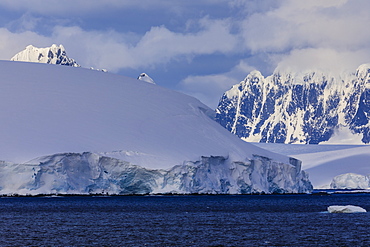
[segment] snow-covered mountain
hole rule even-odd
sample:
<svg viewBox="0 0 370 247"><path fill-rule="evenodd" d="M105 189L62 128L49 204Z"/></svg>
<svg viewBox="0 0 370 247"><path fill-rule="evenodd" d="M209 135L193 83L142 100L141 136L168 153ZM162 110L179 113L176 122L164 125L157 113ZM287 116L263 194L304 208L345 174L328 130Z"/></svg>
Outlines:
<svg viewBox="0 0 370 247"><path fill-rule="evenodd" d="M233 87L222 96L216 111L216 120L229 131L247 141L282 143L295 143L316 144L327 141L337 136L344 141L342 136L346 135L345 142L360 143L370 143L370 64L364 64L359 67L355 73L345 73L338 75L316 71L310 71L303 73L295 73L276 70L272 75L265 78L259 71L252 71L243 81Z"/></svg>
<svg viewBox="0 0 370 247"><path fill-rule="evenodd" d="M214 112L195 98L145 82L122 76L85 69L43 64L0 61L0 119L0 161L0 194L16 193L21 194L56 193L98 193L105 192L119 194L168 193L233 193L286 192L293 193L310 191L312 187L305 172L301 170L301 162L296 159L270 152L243 141L230 133L213 120Z"/></svg>
<svg viewBox="0 0 370 247"><path fill-rule="evenodd" d="M11 58L11 62L12 61L34 62L39 63L57 64L76 67L80 67L74 59L68 57L66 53L65 49L62 44L58 46L54 44L50 47L43 48L39 48L29 45L22 51L17 54Z"/></svg>

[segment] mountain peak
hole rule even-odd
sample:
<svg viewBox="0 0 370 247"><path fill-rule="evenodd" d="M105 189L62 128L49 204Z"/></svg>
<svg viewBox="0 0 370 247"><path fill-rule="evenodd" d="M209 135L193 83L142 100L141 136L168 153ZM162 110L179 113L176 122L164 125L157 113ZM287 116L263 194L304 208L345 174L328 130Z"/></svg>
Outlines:
<svg viewBox="0 0 370 247"><path fill-rule="evenodd" d="M370 63L366 63L368 64L363 64L358 67L356 71L356 76L359 77L363 77L370 74Z"/></svg>
<svg viewBox="0 0 370 247"><path fill-rule="evenodd" d="M220 124L233 133L247 141L260 142L295 143L316 144L328 141L343 126L350 129L353 137L353 142L357 144L370 143L370 116L369 112L370 106L368 98L370 94L370 64L364 64L358 67L356 73L344 71L337 73L333 71L311 70L299 71L277 70L270 76L264 77L257 71L253 71L242 81L224 93L216 110L216 119ZM362 137L361 143L357 143L359 133Z"/></svg>
<svg viewBox="0 0 370 247"><path fill-rule="evenodd" d="M143 81L153 84L156 84L152 78L148 75L145 73L141 73L138 77L137 79Z"/></svg>
<svg viewBox="0 0 370 247"><path fill-rule="evenodd" d="M36 47L32 45L29 45L22 51L13 56L10 60L13 61L33 62L40 63L57 64L70 66L77 67L81 66L73 59L68 57L65 50L64 46L60 44L59 46L52 44L51 47L41 48Z"/></svg>

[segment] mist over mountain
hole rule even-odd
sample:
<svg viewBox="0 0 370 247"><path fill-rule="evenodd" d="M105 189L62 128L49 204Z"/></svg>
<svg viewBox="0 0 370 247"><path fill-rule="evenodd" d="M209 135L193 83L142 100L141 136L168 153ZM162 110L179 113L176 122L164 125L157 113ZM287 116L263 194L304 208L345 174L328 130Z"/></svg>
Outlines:
<svg viewBox="0 0 370 247"><path fill-rule="evenodd" d="M329 72L317 71L294 72L276 70L272 75L265 77L258 71L253 71L242 81L223 94L216 111L216 121L232 133L247 141L277 143L291 143L314 144L329 142L352 144L370 143L370 64L363 64L353 73L334 74Z"/></svg>

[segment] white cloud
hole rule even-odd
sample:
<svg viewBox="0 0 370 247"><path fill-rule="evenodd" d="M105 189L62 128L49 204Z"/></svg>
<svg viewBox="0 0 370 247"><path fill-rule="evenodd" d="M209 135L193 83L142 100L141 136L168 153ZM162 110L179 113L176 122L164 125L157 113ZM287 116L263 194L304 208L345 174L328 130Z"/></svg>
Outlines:
<svg viewBox="0 0 370 247"><path fill-rule="evenodd" d="M9 53L12 52L11 56L22 49L29 44L50 46L53 43L62 43L66 48L69 55L82 65L101 68L105 68L111 71L117 71L123 68L136 68L140 67L145 68L167 63L173 60L199 55L203 55L217 53L232 53L235 49L239 41L237 36L230 33L230 24L228 20L211 20L204 18L199 21L200 31L193 33L178 33L170 30L163 26L153 27L142 36L130 33L119 33L113 30L103 31L87 31L75 26L71 27L56 26L49 38L30 31L17 33L13 33L3 28L0 42L2 46L7 47L1 54L3 59L9 59ZM13 40L16 40L15 45Z"/></svg>
<svg viewBox="0 0 370 247"><path fill-rule="evenodd" d="M253 69L261 70L266 77L276 68L297 70L316 69L340 71L345 70L354 71L360 64L370 62L370 33L368 31L370 0L312 0L308 1L286 0L231 0L174 1L158 0L142 0L139 5L136 1L128 0L87 1L83 0L66 1L52 0L47 1L5 0L0 2L0 8L15 11L22 14L18 20L13 20L0 29L0 59L8 59L30 44L41 47L49 46L54 43L65 45L68 55L85 67L105 68L114 73L122 69L144 70L156 68L174 62L179 64L188 63L198 56L221 55L229 59L235 55L235 61L242 60L240 64L226 73L219 73L207 68L208 73L194 72L191 76L183 75L180 85L173 87L198 97L213 108L222 93L234 83L238 83ZM145 27L137 31L134 27L135 33L118 28L120 24L114 23L100 26L96 23L88 25L96 14L105 14L116 13L132 8L139 13L134 23L141 26L140 18L146 19ZM165 10L171 12L170 19L163 18L163 23L152 25L150 14ZM119 16L102 20L125 22L132 21ZM222 14L211 12L223 10L220 6L226 7ZM44 24L48 18L52 19L49 25ZM150 16L142 16L142 12Z"/></svg>
<svg viewBox="0 0 370 247"><path fill-rule="evenodd" d="M185 93L193 96L197 98L210 107L214 109L218 106L219 100L225 91L229 90L232 86L238 83L244 79L249 72L255 69L255 68L249 65L245 61L241 60L239 64L226 73L208 75L198 76L189 76L182 80L180 84L181 90Z"/></svg>
<svg viewBox="0 0 370 247"><path fill-rule="evenodd" d="M13 20L8 23L7 23L6 27L14 30L18 30L20 32L30 31L34 30L41 21L42 21L41 18L32 16L30 13L26 12L26 13L22 15L19 19Z"/></svg>
<svg viewBox="0 0 370 247"><path fill-rule="evenodd" d="M144 57L146 61L150 63L156 61L162 60L163 61L168 61L173 57L184 55L200 55L218 53L227 53L234 52L238 42L238 37L230 33L230 26L227 20L218 20L216 21L205 19L199 20L203 30L196 33L176 33L171 31L164 27L153 27L150 31L146 33L134 49L134 52Z"/></svg>
<svg viewBox="0 0 370 247"><path fill-rule="evenodd" d="M354 73L359 65L369 62L370 55L370 51L366 49L362 50L350 51L338 51L333 49L323 48L308 48L306 49L298 49L292 50L292 52L286 55L281 56L276 60L279 60L278 65L276 70L300 71L303 72L309 70L313 68L318 69L322 71L329 71L337 73L344 72L350 72Z"/></svg>
<svg viewBox="0 0 370 247"><path fill-rule="evenodd" d="M53 43L63 43L68 49L69 54L85 66L103 67L115 72L121 68L154 67L158 64L164 64L174 60L188 59L198 55L227 54L241 54L249 51L255 56L265 56L266 60L253 63L259 70L263 70L272 64L282 66L292 61L294 66L300 63L302 67L316 66L315 56L321 61L331 61L330 56L343 65L337 67L355 67L364 61L363 57L368 55L370 48L370 34L367 30L367 25L370 21L370 16L367 11L370 7L370 2L362 0L327 0L297 1L293 0L277 1L251 1L237 0L229 1L220 0L216 4L230 5L232 12L229 19L218 19L203 18L196 20L190 20L193 26L196 22L196 32L187 30L173 31L164 26L153 26L145 34L131 33L119 33L111 29L99 30L84 30L76 25L71 27L62 26L54 27L48 37L39 35L40 39L36 44L49 40ZM19 20L14 21L13 25L19 25L17 36L20 43L30 35L24 30L32 30L40 20L29 13L39 13L53 15L53 10L60 14L96 11L101 9L124 8L130 8L134 6L138 8L162 8L167 7L175 12L184 9L197 6L210 6L212 1L205 1L194 3L178 1L170 2L161 0L145 1L139 5L130 1L109 0L104 2L75 0L72 5L65 1L50 0L47 4L42 0L28 1L24 0L14 1L6 0L0 2L0 6L26 12ZM298 55L307 56L307 59L297 59ZM324 51L329 57L324 57L320 51ZM240 30L235 29L236 25L240 25ZM242 21L241 15L246 15ZM361 51L366 55L361 57Z"/></svg>
<svg viewBox="0 0 370 247"><path fill-rule="evenodd" d="M237 36L230 33L228 21L221 20L215 21L204 19L200 22L202 29L196 33L177 33L170 30L163 26L153 27L141 37L136 36L136 42L130 42L130 34L123 34L112 31L86 31L76 27L56 27L52 36L54 40L59 40L67 47L76 47L69 50L80 54L75 59L81 63L114 71L124 68L143 68L154 67L159 64L164 64L174 60L193 56L217 53L230 53L234 51L239 41Z"/></svg>
<svg viewBox="0 0 370 247"><path fill-rule="evenodd" d="M43 36L31 31L27 31L20 33L11 33L8 29L4 28L0 28L0 60L8 60L18 52L24 49L27 45L32 44L38 45L42 47L50 44L50 38Z"/></svg>
<svg viewBox="0 0 370 247"><path fill-rule="evenodd" d="M284 65L297 66L310 67L322 66L325 62L329 63L335 60L335 62L341 64L337 67L349 69L357 66L363 62L363 57L360 53L365 51L365 55L368 55L370 50L370 34L367 30L367 23L370 23L370 16L367 11L370 7L370 1L356 0L358 1L344 0L338 1L334 0L322 1L317 0L311 1L299 1L289 0L281 2L280 7L264 12L255 14L243 21L242 28L246 46L249 49L255 54L260 53L274 54L274 58L280 57L285 60L280 62L280 66Z"/></svg>
<svg viewBox="0 0 370 247"><path fill-rule="evenodd" d="M189 76L181 82L182 91L197 98L205 104L214 109L216 108L219 100L223 93L224 92L229 89L232 85L237 83L238 81L231 78L224 74L217 75L195 76Z"/></svg>

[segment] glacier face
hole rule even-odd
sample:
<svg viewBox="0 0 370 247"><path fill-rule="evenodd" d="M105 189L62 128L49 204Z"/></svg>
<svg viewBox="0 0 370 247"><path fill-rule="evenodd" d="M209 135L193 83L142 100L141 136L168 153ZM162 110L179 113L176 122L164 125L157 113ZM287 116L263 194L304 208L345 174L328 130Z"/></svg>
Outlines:
<svg viewBox="0 0 370 247"><path fill-rule="evenodd" d="M32 62L52 64L57 64L76 67L80 67L74 59L68 57L66 53L65 49L62 44L58 46L54 44L50 47L43 48L39 48L29 45L22 51L18 53L11 58L11 61L15 61Z"/></svg>
<svg viewBox="0 0 370 247"><path fill-rule="evenodd" d="M313 189L306 173L300 170L300 161L292 159L290 164L279 163L266 157L256 156L251 160L247 160L243 162L235 162L226 157L219 156L203 157L199 160L194 162L187 162L169 169L150 169L135 165L125 161L88 152L83 153L68 153L45 156L27 164L15 164L7 162L0 162L0 194L7 194L13 193L34 195L39 194L115 194L123 195L130 194L156 194L163 193L186 194L192 193L207 194L239 194L262 193L307 193Z"/></svg>
<svg viewBox="0 0 370 247"><path fill-rule="evenodd" d="M257 71L252 72L241 82L233 87L223 95L216 110L216 121L233 133L247 141L281 143L294 143L317 144L329 140L337 129L341 127L348 127L352 133L362 134L362 143L370 143L370 64L365 64L360 66L354 74L335 75L318 71L313 71L300 74L275 70L274 74L265 78Z"/></svg>

